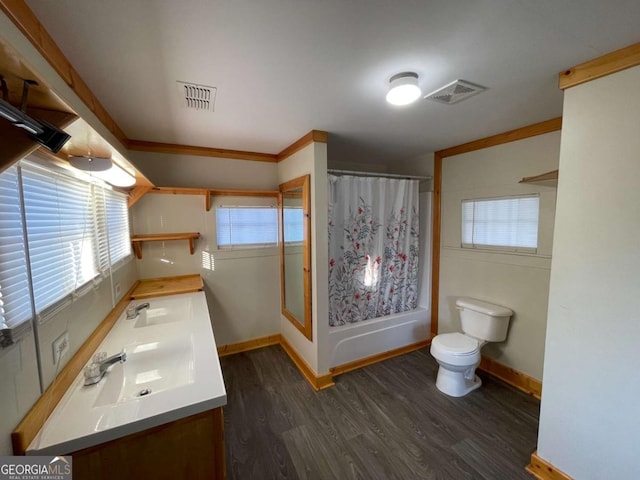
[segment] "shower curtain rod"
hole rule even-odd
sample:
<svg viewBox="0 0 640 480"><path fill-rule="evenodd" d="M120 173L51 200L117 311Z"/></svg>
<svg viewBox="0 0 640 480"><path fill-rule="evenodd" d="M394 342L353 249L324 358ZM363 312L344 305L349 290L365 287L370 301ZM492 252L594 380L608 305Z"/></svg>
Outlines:
<svg viewBox="0 0 640 480"><path fill-rule="evenodd" d="M332 169L328 169L327 172L331 173L347 175L366 176L371 177L396 178L403 179L427 180L432 180L432 176L419 176L411 175L393 174L370 172L365 172L345 170Z"/></svg>

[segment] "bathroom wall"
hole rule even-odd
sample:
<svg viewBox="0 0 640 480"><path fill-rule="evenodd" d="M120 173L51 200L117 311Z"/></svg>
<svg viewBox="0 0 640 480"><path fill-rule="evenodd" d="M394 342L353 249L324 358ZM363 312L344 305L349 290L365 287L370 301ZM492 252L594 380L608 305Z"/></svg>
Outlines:
<svg viewBox="0 0 640 480"><path fill-rule="evenodd" d="M212 197L212 209L206 213L203 195L189 195L146 194L131 210L133 230L136 234L200 231L201 236L195 243L196 250L194 255L190 255L187 241L147 242L142 245L142 260L135 260L140 278L150 278L199 273L204 280L207 299L216 341L218 346L246 341L280 332L280 268L278 247L231 250L217 250L215 205L238 205L247 202L253 205L278 205L275 197L263 199L252 197Z"/></svg>
<svg viewBox="0 0 640 480"><path fill-rule="evenodd" d="M638 447L640 443L640 417L638 413L640 348L640 317L638 305L638 287L640 283L640 141L638 130L640 123L640 67L635 67L565 90L560 171L548 314L543 391L537 454L573 478L584 480L608 479L629 480L640 478Z"/></svg>
<svg viewBox="0 0 640 480"><path fill-rule="evenodd" d="M327 227L327 143L312 143L278 163L278 184L307 174L311 174L311 233L312 311L312 341L307 340L286 317L280 315L280 332L314 371L318 374L327 373L329 368L328 357L328 246Z"/></svg>
<svg viewBox="0 0 640 480"><path fill-rule="evenodd" d="M39 397L40 392L34 335L32 331L14 345L0 350L0 405L2 405L2 415L0 415L0 455L12 455L11 432L24 416Z"/></svg>
<svg viewBox="0 0 640 480"><path fill-rule="evenodd" d="M5 349L0 349L0 403L2 410L0 417L0 455L12 455L10 433L40 396L40 390L37 367L36 348L40 350L42 359L44 387L49 385L58 371L65 365L70 357L92 332L95 327L108 313L112 307L112 281L106 278L95 290L90 291L40 326L40 343L36 346L33 332L26 336L14 345ZM7 17L4 13L0 12L0 31L4 40L8 42L40 77L46 79L49 87L80 116L92 126L101 136L122 153L127 153L124 148L105 126L101 124L90 109L85 105ZM59 366L53 366L53 354L51 342L66 330L70 333L70 353L62 359ZM114 283L120 283L120 295L124 295L136 279L135 263L131 262L114 273Z"/></svg>
<svg viewBox="0 0 640 480"><path fill-rule="evenodd" d="M487 344L482 354L537 379L542 379L546 317L551 259L556 192L556 187L517 183L521 178L546 172L558 168L560 133L558 131L442 159L442 211L439 306L439 333L460 331L461 327L455 301L457 297L467 296L506 306L515 312L510 325L506 342ZM540 210L537 254L502 253L461 248L461 203L463 199L517 195L530 193L540 193Z"/></svg>
<svg viewBox="0 0 640 480"><path fill-rule="evenodd" d="M149 180L157 186L232 189L277 189L278 182L276 164L271 162L265 162L176 154L168 154L131 151L128 158Z"/></svg>

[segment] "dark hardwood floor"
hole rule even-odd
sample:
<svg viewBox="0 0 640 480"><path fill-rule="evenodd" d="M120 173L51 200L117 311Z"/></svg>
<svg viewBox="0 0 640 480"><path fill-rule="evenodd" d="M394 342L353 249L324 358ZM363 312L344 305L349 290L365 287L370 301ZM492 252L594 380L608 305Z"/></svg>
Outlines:
<svg viewBox="0 0 640 480"><path fill-rule="evenodd" d="M315 393L279 345L221 358L229 404L224 408L227 475L230 480L267 479L439 479L532 480L524 469L536 447L539 405L537 400L481 373L484 386L463 398L449 398L435 388L437 365L427 348L338 376L335 387Z"/></svg>

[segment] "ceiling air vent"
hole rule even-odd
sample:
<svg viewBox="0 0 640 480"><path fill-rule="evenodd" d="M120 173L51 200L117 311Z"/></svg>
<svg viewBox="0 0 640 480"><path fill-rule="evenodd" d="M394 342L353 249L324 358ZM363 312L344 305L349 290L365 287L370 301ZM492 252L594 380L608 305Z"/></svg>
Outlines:
<svg viewBox="0 0 640 480"><path fill-rule="evenodd" d="M464 80L458 79L437 90L426 95L424 98L433 101L449 105L457 103L483 91L487 90L487 87L475 84Z"/></svg>
<svg viewBox="0 0 640 480"><path fill-rule="evenodd" d="M203 111L214 111L216 94L217 89L214 87L192 83L177 81L177 83L180 89L181 101L184 108Z"/></svg>

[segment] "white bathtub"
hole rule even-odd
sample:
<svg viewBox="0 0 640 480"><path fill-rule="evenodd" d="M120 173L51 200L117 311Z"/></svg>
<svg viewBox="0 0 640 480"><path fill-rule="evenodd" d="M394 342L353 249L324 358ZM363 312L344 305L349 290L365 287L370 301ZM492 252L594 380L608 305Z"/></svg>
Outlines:
<svg viewBox="0 0 640 480"><path fill-rule="evenodd" d="M430 311L425 308L418 308L414 310L342 326L329 327L330 368L409 345L428 339L430 335Z"/></svg>
<svg viewBox="0 0 640 480"><path fill-rule="evenodd" d="M27 450L27 455L49 455L73 452L225 405L226 393L204 292L198 292L132 301L131 306L149 302L150 307L141 311L139 316L128 320L124 311L97 349L110 355L123 351L127 354L127 361L112 366L97 384L85 386L83 372L78 375Z"/></svg>

